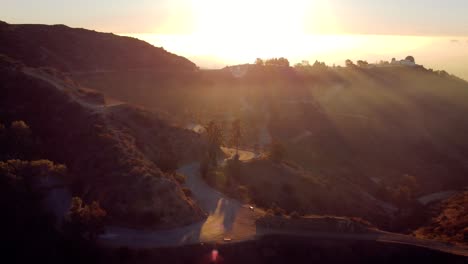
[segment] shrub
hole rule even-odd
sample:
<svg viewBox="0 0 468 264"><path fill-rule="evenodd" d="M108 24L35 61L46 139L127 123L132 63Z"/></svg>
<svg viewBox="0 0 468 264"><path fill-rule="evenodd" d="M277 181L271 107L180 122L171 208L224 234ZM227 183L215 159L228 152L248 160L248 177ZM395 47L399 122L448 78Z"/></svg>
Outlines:
<svg viewBox="0 0 468 264"><path fill-rule="evenodd" d="M73 197L71 203L71 204L66 220L64 228L70 235L79 237L91 240L95 240L100 233L101 235L104 231L104 220L107 214L107 212L101 208L98 202L94 201L89 205L85 204L80 197Z"/></svg>
<svg viewBox="0 0 468 264"><path fill-rule="evenodd" d="M16 160L9 160L5 162L0 161L0 174L5 175L11 178L17 178L24 179L29 184L37 179L49 176L58 177L65 177L67 170L65 165L53 163L52 161L47 160L25 161L14 159Z"/></svg>
<svg viewBox="0 0 468 264"><path fill-rule="evenodd" d="M11 124L10 128L11 132L15 135L22 136L29 136L31 133L30 127L23 121L21 120L19 121L13 121Z"/></svg>

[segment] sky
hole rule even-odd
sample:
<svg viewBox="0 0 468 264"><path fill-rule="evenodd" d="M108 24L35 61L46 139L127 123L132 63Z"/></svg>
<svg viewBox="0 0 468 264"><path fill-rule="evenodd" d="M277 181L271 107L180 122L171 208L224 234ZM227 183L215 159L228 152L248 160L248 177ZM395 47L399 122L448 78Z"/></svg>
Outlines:
<svg viewBox="0 0 468 264"><path fill-rule="evenodd" d="M203 68L213 68L240 63L252 62L257 56L262 58L285 56L293 62L316 59L338 64L346 59L389 60L393 57L404 57L410 54L419 56L419 61L434 69L447 69L468 80L468 66L463 62L468 60L468 0L288 0L84 0L0 0L0 20L15 24L22 23L60 24L137 37L167 50L189 58Z"/></svg>
<svg viewBox="0 0 468 264"><path fill-rule="evenodd" d="M303 27L304 33L341 34L432 35L468 35L468 1L464 0L355 0L191 0L72 0L0 0L0 18L10 23L30 23L65 24L75 27L84 27L108 32L121 33L186 34L198 31L212 23L224 25L228 28L237 23L242 26L248 24L261 28L283 24L289 25L293 22L296 27Z"/></svg>

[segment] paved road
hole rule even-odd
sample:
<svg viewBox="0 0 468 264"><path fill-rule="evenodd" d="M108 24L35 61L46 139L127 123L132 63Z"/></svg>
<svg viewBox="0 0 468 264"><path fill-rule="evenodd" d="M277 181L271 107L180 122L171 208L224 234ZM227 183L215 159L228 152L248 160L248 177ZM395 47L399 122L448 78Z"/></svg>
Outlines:
<svg viewBox="0 0 468 264"><path fill-rule="evenodd" d="M204 242L222 242L225 238L229 238L235 241L244 241L256 238L256 229L255 220L264 215L263 211L257 210L251 210L248 205L244 205L237 201L229 198L207 185L199 175L199 165L194 163L183 167L178 171L187 176L186 185L192 192L199 205L208 215L204 221L187 226L168 230L160 230L156 231L140 230L117 227L109 227L104 235L100 235L100 242L107 245L116 246L124 246L136 248L142 248L164 246L173 246Z"/></svg>
<svg viewBox="0 0 468 264"><path fill-rule="evenodd" d="M209 215L204 221L187 226L169 230L162 230L154 231L133 229L118 227L108 227L107 232L98 238L101 243L112 246L125 246L135 248L143 248L163 246L173 246L205 242L222 242L225 238L229 238L236 242L255 239L259 236L270 234L279 234L310 237L312 239L330 238L337 239L366 240L413 245L460 255L468 256L468 249L453 246L431 240L418 239L410 236L379 231L373 233L359 234L320 232L287 231L267 229L256 229L255 220L264 215L263 211L257 209L251 210L248 205L244 205L235 200L229 198L210 187L199 177L199 164L191 164L181 168L180 172L187 176L186 186L191 189L194 196L200 206ZM46 203L59 215L66 207L63 202L71 199L67 189L60 188L52 191L46 199ZM25 69L24 73L48 82L60 90L66 89L66 85L55 81L44 75L32 69ZM75 98L77 102L91 110L106 113L107 107L119 106L122 102L116 102L106 105L98 105L85 102L79 98ZM246 161L256 157L255 153L249 151L239 150L240 160ZM228 148L223 148L224 152L232 156L235 150Z"/></svg>
<svg viewBox="0 0 468 264"><path fill-rule="evenodd" d="M263 211L256 209L252 211L249 207L229 198L210 187L202 180L198 172L199 165L194 163L183 167L179 171L187 176L186 186L192 190L195 198L203 210L209 214L206 220L191 225L170 230L151 231L130 229L118 227L109 227L106 234L100 236L100 242L106 245L115 246L125 246L133 248L150 248L164 246L174 246L206 242L223 242L224 238L231 238L233 242L240 242L248 240L252 240L264 235L274 234L300 236L305 236L315 239L361 240L412 245L464 256L468 256L468 249L457 247L431 240L418 239L411 236L380 231L365 233L352 233L305 231L290 231L256 228L255 220L264 215Z"/></svg>

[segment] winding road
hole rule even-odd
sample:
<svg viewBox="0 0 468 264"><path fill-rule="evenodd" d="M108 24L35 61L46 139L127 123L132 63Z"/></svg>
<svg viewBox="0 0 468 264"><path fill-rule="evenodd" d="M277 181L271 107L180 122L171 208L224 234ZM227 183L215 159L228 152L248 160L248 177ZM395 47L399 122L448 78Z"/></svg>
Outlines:
<svg viewBox="0 0 468 264"><path fill-rule="evenodd" d="M131 229L119 227L108 227L106 233L99 238L99 242L107 246L137 248L149 248L204 243L226 243L226 239L229 239L229 243L253 240L265 235L272 235L305 236L315 240L325 239L348 240L360 240L411 245L468 257L468 249L432 240L419 239L411 236L386 232L378 230L373 230L366 233L356 233L315 231L279 230L264 228L257 228L255 221L264 215L264 212L256 208L252 210L248 205L244 205L237 201L229 198L207 185L199 175L199 164L193 163L183 167L178 171L187 176L186 187L190 188L200 207L208 213L208 217L204 221L187 226L168 230L151 231Z"/></svg>
<svg viewBox="0 0 468 264"><path fill-rule="evenodd" d="M100 242L106 245L117 246L125 246L135 248L142 248L164 246L174 246L197 243L208 242L223 242L226 238L235 241L242 241L254 239L257 234L255 221L264 215L263 211L256 209L252 210L248 205L244 205L237 201L229 198L207 185L199 175L199 164L194 163L183 167L178 171L187 176L186 187L190 188L194 196L200 207L209 215L204 221L187 226L168 230L160 230L154 231L130 229L119 227L108 227L106 233L100 236Z"/></svg>
<svg viewBox="0 0 468 264"><path fill-rule="evenodd" d="M131 248L150 248L202 243L225 243L227 238L232 243L253 240L265 235L271 235L306 236L312 239L362 240L380 242L411 245L468 257L468 249L432 240L419 239L411 236L375 230L371 230L367 233L358 233L315 231L280 230L256 227L256 220L264 215L264 211L256 208L252 210L249 206L229 198L207 185L199 175L199 164L193 163L183 167L178 171L187 176L186 187L190 188L195 198L203 210L209 214L204 221L187 226L173 229L152 231L131 229L119 227L108 227L106 233L100 236L99 241L105 245L117 247L125 246Z"/></svg>
<svg viewBox="0 0 468 264"><path fill-rule="evenodd" d="M427 248L468 257L468 249L430 240L419 239L411 236L385 232L377 230L366 233L325 232L317 231L291 231L257 228L256 221L265 214L262 210L245 205L228 197L207 185L199 175L199 164L193 163L183 167L178 171L187 176L186 185L192 192L195 199L203 210L208 214L207 218L203 221L186 226L168 230L156 230L156 231L126 228L114 226L107 227L105 234L99 236L98 240L101 244L118 247L141 248L148 248L174 246L207 242L226 242L226 239L233 242L239 242L256 239L261 236L272 234L279 234L297 236L306 236L312 239L320 239L329 238L343 240L366 240L380 242L404 244ZM51 187L52 191L46 197L45 202L58 217L63 216L61 212L66 210L71 196L67 188L63 187L55 188ZM24 73L49 83L61 90L66 88L64 84L58 83L37 71L25 68ZM106 113L107 108L123 104L120 102L112 102L105 105L98 105L89 103L77 98L75 98L81 105L95 111ZM257 154L244 150L239 150L240 160L247 161L255 158ZM223 152L230 156L234 155L235 149L223 148ZM270 140L266 132L265 140Z"/></svg>

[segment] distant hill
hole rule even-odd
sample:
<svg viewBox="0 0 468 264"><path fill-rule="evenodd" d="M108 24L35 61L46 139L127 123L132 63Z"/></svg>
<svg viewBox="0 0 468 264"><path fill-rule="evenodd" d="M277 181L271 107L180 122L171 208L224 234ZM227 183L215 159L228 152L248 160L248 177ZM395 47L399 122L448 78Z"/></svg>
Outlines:
<svg viewBox="0 0 468 264"><path fill-rule="evenodd" d="M11 25L0 21L0 53L21 61L28 66L37 67L53 67L65 72L81 72L112 71L126 69L147 69L167 71L196 71L196 65L183 57L178 56L134 38L118 36L110 33L101 33L85 29L71 28L64 25Z"/></svg>
<svg viewBox="0 0 468 264"><path fill-rule="evenodd" d="M349 67L312 67L305 69L241 65L214 71L203 72L204 78L211 86L198 89L218 101L204 102L202 115L207 119L218 118L220 112L226 111L225 116L239 116L245 123L246 133L252 145L259 142L265 132L265 122L270 137L278 139L285 144L289 158L312 171L344 176L356 180L361 179L363 184L389 186L395 184L405 175L413 175L417 178L420 193L427 193L465 186L468 182L465 176L468 171L468 122L465 117L468 113L468 83L455 77L419 67L393 67L371 68ZM194 109L203 107L197 104ZM193 98L197 95L186 95Z"/></svg>

